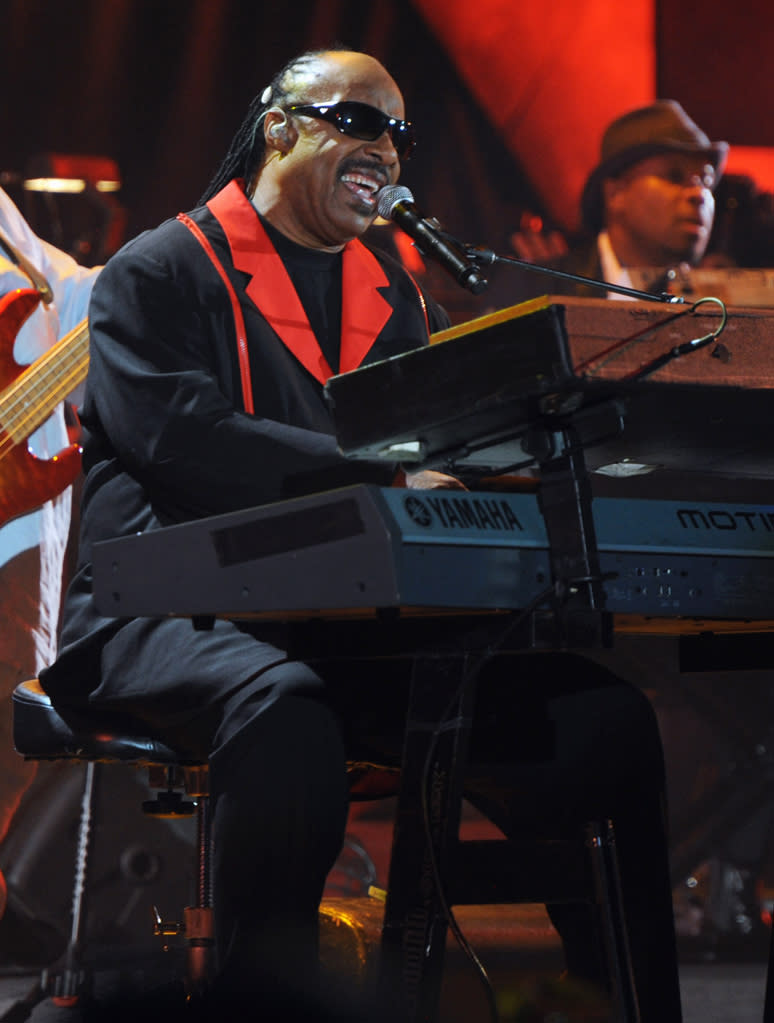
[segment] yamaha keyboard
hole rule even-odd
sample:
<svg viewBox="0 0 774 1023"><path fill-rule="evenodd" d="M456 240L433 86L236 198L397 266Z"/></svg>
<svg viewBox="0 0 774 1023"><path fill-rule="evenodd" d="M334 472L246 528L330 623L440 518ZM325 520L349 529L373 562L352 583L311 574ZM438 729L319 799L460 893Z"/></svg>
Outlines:
<svg viewBox="0 0 774 1023"><path fill-rule="evenodd" d="M607 609L617 614L741 621L774 619L774 576L769 559L774 551L774 446L770 441L774 394L774 317L761 310L733 312L720 347L705 348L668 363L648 380L630 379L661 351L717 327L718 312L678 313L653 303L542 298L435 335L435 344L332 378L326 387L341 449L352 457L399 459L447 468L501 471L525 459L525 439L538 423L546 436L568 418L576 424L594 483L593 517ZM399 610L404 615L435 610L504 610L526 607L549 588L556 573L543 514L534 494L400 491L358 486L94 544L94 595L104 615L285 616ZM633 468L651 487L635 499L619 488ZM603 472L622 467L624 480ZM608 479L613 487L601 493L598 481Z"/></svg>
<svg viewBox="0 0 774 1023"><path fill-rule="evenodd" d="M97 543L93 547L94 593L99 612L112 616L215 616L280 620L301 616L366 614L389 608L405 615L443 611L490 611L526 608L551 586L548 538L536 495L522 493L426 491L358 485ZM774 505L595 498L592 507L608 611L661 618L774 619Z"/></svg>

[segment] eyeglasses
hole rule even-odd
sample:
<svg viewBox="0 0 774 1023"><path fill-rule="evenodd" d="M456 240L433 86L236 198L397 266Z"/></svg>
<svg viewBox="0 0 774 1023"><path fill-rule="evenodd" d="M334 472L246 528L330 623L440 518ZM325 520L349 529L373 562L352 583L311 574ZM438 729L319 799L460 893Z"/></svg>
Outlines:
<svg viewBox="0 0 774 1023"><path fill-rule="evenodd" d="M414 129L411 122L390 117L376 107L356 101L344 101L333 104L323 103L291 106L288 111L324 120L334 125L340 133L360 140L375 141L387 130L400 161L407 160L415 147Z"/></svg>
<svg viewBox="0 0 774 1023"><path fill-rule="evenodd" d="M628 172L630 177L649 176L656 177L681 188L692 188L699 187L713 191L717 183L717 176L714 166L688 154L657 154L636 163Z"/></svg>

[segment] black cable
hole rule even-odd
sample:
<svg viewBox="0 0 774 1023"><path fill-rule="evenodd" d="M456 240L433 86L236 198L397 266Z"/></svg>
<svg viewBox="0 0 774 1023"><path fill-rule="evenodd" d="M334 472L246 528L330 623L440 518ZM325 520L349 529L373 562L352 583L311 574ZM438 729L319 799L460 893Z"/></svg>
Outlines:
<svg viewBox="0 0 774 1023"><path fill-rule="evenodd" d="M467 686L483 667L498 651L509 635L530 615L550 597L556 593L556 587L552 584L537 595L526 607L511 615L498 637L487 645L464 673L458 685L455 689L432 734L422 773L421 798L423 825L434 884L444 917L460 948L472 963L484 987L492 1023L499 1023L499 1013L492 983L482 962L462 932L454 913L446 898L439 867L433 851L432 834L428 796L430 770L437 743L441 734L451 723L449 716L453 707Z"/></svg>
<svg viewBox="0 0 774 1023"><path fill-rule="evenodd" d="M652 374L665 365L674 360L706 346L718 338L725 328L728 317L725 305L721 300L715 297L704 297L693 304L690 309L691 314L702 304L710 302L719 305L721 310L721 320L719 326L714 330L701 337L682 343L673 347L633 373L628 375L623 379L630 380L640 380Z"/></svg>

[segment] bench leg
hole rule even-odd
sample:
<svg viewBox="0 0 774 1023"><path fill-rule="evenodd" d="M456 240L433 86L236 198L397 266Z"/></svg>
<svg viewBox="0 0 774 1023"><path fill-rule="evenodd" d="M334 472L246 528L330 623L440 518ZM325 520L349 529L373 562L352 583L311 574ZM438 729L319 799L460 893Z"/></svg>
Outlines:
<svg viewBox="0 0 774 1023"><path fill-rule="evenodd" d="M197 805L198 845L198 879L196 905L184 909L184 927L187 962L186 986L189 994L202 994L211 982L213 970L214 932L211 868L211 819L209 797L199 797Z"/></svg>

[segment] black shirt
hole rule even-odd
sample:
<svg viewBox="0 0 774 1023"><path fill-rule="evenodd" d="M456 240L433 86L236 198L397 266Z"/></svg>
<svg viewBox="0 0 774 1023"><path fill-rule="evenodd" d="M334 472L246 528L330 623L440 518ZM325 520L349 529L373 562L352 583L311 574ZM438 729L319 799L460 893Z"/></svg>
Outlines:
<svg viewBox="0 0 774 1023"><path fill-rule="evenodd" d="M289 239L261 217L261 221L270 239L287 270L320 347L332 371L336 374L339 369L341 332L342 286L342 252L331 253L299 245Z"/></svg>

